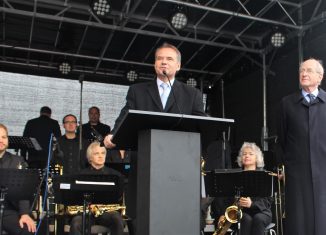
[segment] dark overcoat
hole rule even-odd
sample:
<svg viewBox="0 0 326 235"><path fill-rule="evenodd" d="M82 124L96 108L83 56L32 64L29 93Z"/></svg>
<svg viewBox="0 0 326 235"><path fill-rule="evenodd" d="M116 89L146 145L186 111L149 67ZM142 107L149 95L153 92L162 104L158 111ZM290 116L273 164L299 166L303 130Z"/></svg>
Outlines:
<svg viewBox="0 0 326 235"><path fill-rule="evenodd" d="M305 235L322 235L326 234L326 141L326 132L325 128L326 122L326 93L320 88L318 96L311 104L307 102L299 91L282 99L280 112L281 118L279 129L279 138L283 153L283 160L285 167L285 174L286 178L285 187L285 192L286 234Z"/></svg>

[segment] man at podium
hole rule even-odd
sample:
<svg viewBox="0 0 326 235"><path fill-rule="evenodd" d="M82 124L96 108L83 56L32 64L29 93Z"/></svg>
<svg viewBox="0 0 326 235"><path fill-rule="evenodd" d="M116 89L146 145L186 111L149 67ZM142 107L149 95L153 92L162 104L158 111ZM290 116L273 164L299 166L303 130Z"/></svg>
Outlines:
<svg viewBox="0 0 326 235"><path fill-rule="evenodd" d="M30 204L28 200L22 200L17 203L13 202L6 198L4 202L5 207L4 208L3 221L2 221L4 231L8 232L12 235L28 235L34 233L36 230L36 226L34 220L29 216L30 208ZM18 169L26 167L27 165L21 157L12 154L6 151L9 145L8 140L8 131L6 126L0 123L0 170L6 168L14 168Z"/></svg>
<svg viewBox="0 0 326 235"><path fill-rule="evenodd" d="M111 140L115 132L115 129L121 121L126 112L130 109L148 111L174 113L192 115L206 116L203 106L202 95L199 90L188 86L185 84L175 79L175 75L181 69L181 53L176 47L167 43L165 43L156 49L154 66L156 74L156 80L145 83L134 84L129 88L126 99L126 103L120 114L116 120L114 127L111 134L107 135L104 141L105 146L109 148L115 147Z"/></svg>
<svg viewBox="0 0 326 235"><path fill-rule="evenodd" d="M145 83L141 83L130 86L126 98L126 103L115 122L114 128L110 134L105 137L104 143L107 148L114 148L115 144L111 141L116 129L126 113L131 109L137 110L159 112L182 114L191 115L206 116L204 109L201 92L197 89L189 86L175 79L176 73L181 69L181 53L176 47L167 43L165 43L156 49L154 66L156 74L156 80ZM131 165L129 181L130 190L127 196L127 210L128 214L131 218L135 218L136 208L135 210L136 194L136 183L132 181L136 179L136 171L137 165L136 158L132 153L131 158ZM129 197L131 201L128 203Z"/></svg>

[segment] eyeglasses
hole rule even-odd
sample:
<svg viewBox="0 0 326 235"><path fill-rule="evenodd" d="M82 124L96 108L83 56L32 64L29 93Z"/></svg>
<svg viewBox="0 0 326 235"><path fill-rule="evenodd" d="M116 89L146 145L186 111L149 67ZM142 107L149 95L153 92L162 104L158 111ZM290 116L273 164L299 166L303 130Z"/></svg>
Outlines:
<svg viewBox="0 0 326 235"><path fill-rule="evenodd" d="M78 122L74 121L65 121L64 124L76 124Z"/></svg>
<svg viewBox="0 0 326 235"><path fill-rule="evenodd" d="M318 73L318 72L310 68L306 69L303 68L298 71L301 73L307 72L305 73L309 74Z"/></svg>

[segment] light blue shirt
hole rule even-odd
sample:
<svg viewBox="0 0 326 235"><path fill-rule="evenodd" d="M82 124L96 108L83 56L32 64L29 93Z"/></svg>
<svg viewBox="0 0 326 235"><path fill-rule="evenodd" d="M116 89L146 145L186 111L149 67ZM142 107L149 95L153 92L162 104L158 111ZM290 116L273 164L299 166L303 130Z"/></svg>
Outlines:
<svg viewBox="0 0 326 235"><path fill-rule="evenodd" d="M157 84L159 91L159 95L161 96L163 92L163 87L162 89L161 85L163 82L163 81L157 78ZM169 82L165 84L169 85L168 86L168 90L167 91L169 96L171 89L171 88L170 84L171 82L172 87L175 79L174 78L170 80L170 82L169 84Z"/></svg>
<svg viewBox="0 0 326 235"><path fill-rule="evenodd" d="M306 95L310 94L308 93L302 89L301 91L303 96L309 104L310 101L310 98ZM317 97L319 92L319 91L320 90L316 89L312 92L310 93L313 95L315 96L313 97Z"/></svg>

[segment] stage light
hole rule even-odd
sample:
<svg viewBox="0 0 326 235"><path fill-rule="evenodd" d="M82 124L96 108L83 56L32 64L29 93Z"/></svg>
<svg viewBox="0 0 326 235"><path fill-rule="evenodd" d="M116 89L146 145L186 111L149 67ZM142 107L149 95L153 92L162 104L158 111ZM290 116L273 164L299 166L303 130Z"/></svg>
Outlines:
<svg viewBox="0 0 326 235"><path fill-rule="evenodd" d="M127 73L126 77L127 75L127 79L131 82L134 82L136 79L137 81L138 75L135 70L131 70Z"/></svg>
<svg viewBox="0 0 326 235"><path fill-rule="evenodd" d="M186 83L188 86L192 87L196 87L197 85L197 81L193 78L189 78Z"/></svg>
<svg viewBox="0 0 326 235"><path fill-rule="evenodd" d="M271 42L274 47L280 47L284 45L285 41L285 36L280 32L275 32L271 37Z"/></svg>
<svg viewBox="0 0 326 235"><path fill-rule="evenodd" d="M94 13L95 13L99 16L104 16L109 13L110 9L110 7L109 0L96 0L92 2L91 7Z"/></svg>
<svg viewBox="0 0 326 235"><path fill-rule="evenodd" d="M67 62L62 62L59 66L59 71L63 74L67 74L71 72L71 65Z"/></svg>
<svg viewBox="0 0 326 235"><path fill-rule="evenodd" d="M184 13L184 9L179 6L178 6L175 12L172 16L170 20L171 25L176 29L179 30L183 29L186 26L188 22L188 18L185 12Z"/></svg>

